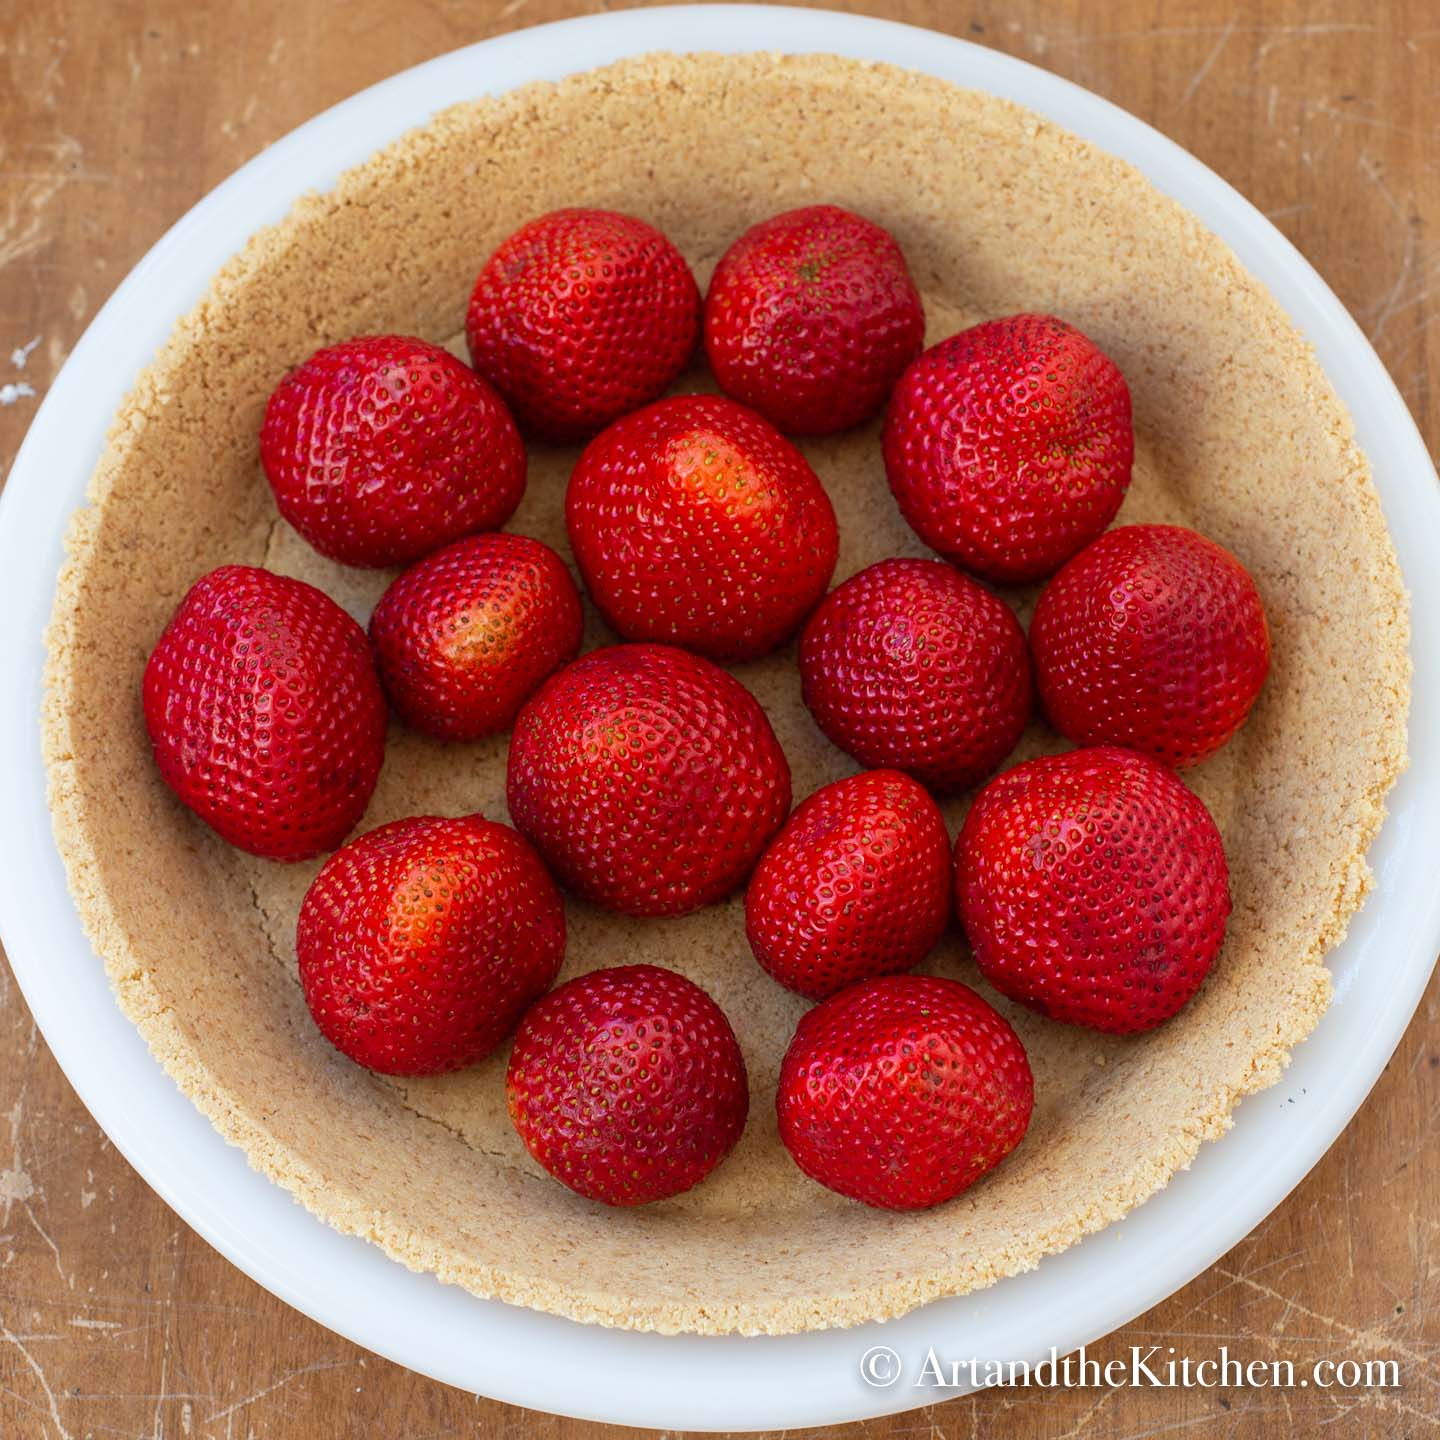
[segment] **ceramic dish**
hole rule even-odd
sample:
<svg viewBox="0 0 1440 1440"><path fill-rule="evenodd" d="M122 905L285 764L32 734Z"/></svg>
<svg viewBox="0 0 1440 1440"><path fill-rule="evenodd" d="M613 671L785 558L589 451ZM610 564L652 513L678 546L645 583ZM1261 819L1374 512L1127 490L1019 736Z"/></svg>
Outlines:
<svg viewBox="0 0 1440 1440"><path fill-rule="evenodd" d="M1364 469L1327 382L1353 417L1416 601L1414 733L1426 734L1426 549L1436 543L1435 479L1398 397L1348 317L1283 239L1208 172L1120 112L1030 67L916 31L805 12L708 8L626 14L529 32L433 62L347 102L264 154L191 213L116 293L53 387L12 475L0 535L16 596L4 642L22 684L0 718L18 799L3 820L16 862L0 893L5 939L38 1021L99 1122L176 1208L262 1283L365 1345L469 1389L598 1418L696 1428L814 1424L921 1403L907 1382L869 1392L857 1366L873 1327L758 1339L647 1335L582 1326L445 1289L323 1229L226 1151L146 1056L81 935L51 848L36 752L37 637L58 567L57 542L126 388L251 230L445 104L653 51L762 49L879 59L1019 102L1137 166L1224 241L1316 347L1323 380L1273 303L1194 222L1097 151L1009 107L912 77L825 61L639 61L605 76L456 113L345 183L366 227L320 198L229 268L131 401L101 474L119 482L78 530L61 600L48 734L61 835L81 905L129 1011L182 1086L255 1161L334 1222L475 1290L610 1324L689 1330L795 1330L912 1312L883 1333L903 1357L937 1340L953 1353L1022 1357L1091 1339L1158 1299L1240 1238L1333 1140L1389 1055L1434 959L1437 913L1424 870L1437 781L1423 751L1391 798L1391 819L1369 853L1379 890L1328 962L1338 999L1279 1087L1241 1106L1235 1131L1130 1218L1022 1276L1013 1273L1141 1201L1224 1127L1236 1096L1269 1081L1324 1007L1323 952L1342 930L1366 881L1361 859L1403 744L1403 609ZM320 572L244 491L246 419L295 350L355 329L409 326L442 339L454 332L469 253L428 246L429 271L406 279L389 248L386 226L412 226L400 172L489 179L487 154L507 166L478 254L517 221L570 195L637 208L669 228L702 271L731 232L817 183L896 226L932 302L932 337L976 314L1023 305L1063 309L1116 350L1136 389L1143 462L1127 518L1186 517L1232 544L1260 571L1290 666L1232 758L1196 779L1219 814L1244 876L1233 946L1201 1002L1150 1049L1081 1046L1052 1027L1025 1032L1051 1100L1016 1163L964 1202L902 1227L810 1190L780 1166L766 1123L766 1063L791 1016L716 941L723 915L644 940L582 914L571 953L583 965L639 943L666 945L746 1021L759 1098L749 1147L691 1201L624 1220L575 1202L507 1152L477 1075L448 1088L405 1094L345 1068L298 1023L283 934L304 876L240 864L178 812L139 767L123 695L128 675L197 557L260 559L314 575L359 611L374 597L341 572ZM933 134L806 171L762 135L757 113L830 134L903 103L935 122ZM815 458L860 537L841 573L905 542L870 506L853 439ZM435 758L399 736L372 820L437 802ZM183 559L156 544L146 518L205 457L225 505L180 513ZM778 715L803 794L835 764L789 713L779 670L745 675ZM958 197L988 184L986 213L1022 241L1003 257L978 230L953 262ZM659 178L648 191L624 146L599 145L600 121L653 130ZM519 527L544 533L541 506L569 460L542 456ZM493 755L466 760L459 802L493 808ZM725 108L751 151L705 138L704 117ZM213 429L194 429L197 377L221 399ZM965 145L932 188L923 167L947 137ZM917 1302L1007 1276L994 1289L912 1311ZM100 598L124 638L85 628ZM1321 480L1304 504L1284 478L1298 469ZM1189 380L1194 414L1176 422L1176 380ZM1050 195L1063 244L1043 255ZM1262 331L1253 355L1227 325ZM578 156L537 166L536 157L568 144ZM154 492L121 493L143 470ZM1319 692L1338 667L1353 683ZM1256 405L1256 380L1280 389Z"/></svg>

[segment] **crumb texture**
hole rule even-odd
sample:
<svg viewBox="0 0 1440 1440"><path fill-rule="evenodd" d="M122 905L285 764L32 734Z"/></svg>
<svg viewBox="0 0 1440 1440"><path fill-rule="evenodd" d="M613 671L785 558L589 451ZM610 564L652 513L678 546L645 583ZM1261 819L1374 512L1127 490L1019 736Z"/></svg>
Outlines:
<svg viewBox="0 0 1440 1440"><path fill-rule="evenodd" d="M168 1073L252 1163L338 1229L368 1237L404 1263L483 1294L592 1322L670 1332L790 1332L888 1317L1024 1270L1144 1201L1225 1127L1239 1097L1272 1082L1329 1001L1325 959L1370 885L1364 857L1405 756L1408 605L1366 465L1342 408L1301 337L1222 243L1129 168L1026 110L894 69L824 57L655 56L445 111L254 237L179 327L123 405L71 538L51 625L44 736L57 835L79 909L119 999ZM502 1054L460 1076L399 1083L369 1076L329 1049L306 1015L295 974L294 915L317 865L275 866L228 849L171 798L150 761L138 697L144 660L179 597L200 573L224 562L261 563L317 583L364 621L388 577L325 562L277 519L258 461L257 434L266 397L282 375L316 348L362 332L413 332L457 349L473 276L498 241L524 220L559 205L600 205L639 214L671 235L704 281L730 239L768 214L824 199L858 209L897 234L926 300L931 342L983 317L1037 308L1077 323L1119 363L1134 393L1136 476L1119 520L1192 524L1234 550L1257 577L1273 630L1275 665L1255 715L1235 743L1187 776L1212 808L1229 848L1236 908L1220 963L1194 1003L1166 1028L1137 1040L1112 1040L1046 1023L1002 1001L1032 1057L1038 1102L1028 1139L1000 1169L957 1201L921 1215L880 1214L806 1182L778 1144L772 1105L778 1062L805 1002L771 983L748 954L740 898L680 920L632 922L571 902L568 976L596 966L644 960L680 969L711 992L734 1022L751 1071L752 1118L732 1159L691 1194L633 1212L583 1202L537 1171L504 1111ZM391 725L385 768L362 828L413 813L505 815L505 739L447 747ZM890 500L875 425L803 446L835 502L842 528L838 580L880 557L924 553ZM802 708L793 650L735 670L766 706L794 769L796 801L855 766L825 741ZM528 493L510 528L566 548L561 499L577 450L534 448ZM954 930L924 968L979 983ZM1056 744L1035 726L1016 758ZM589 611L586 648L611 638ZM676 389L711 388L697 368Z"/></svg>

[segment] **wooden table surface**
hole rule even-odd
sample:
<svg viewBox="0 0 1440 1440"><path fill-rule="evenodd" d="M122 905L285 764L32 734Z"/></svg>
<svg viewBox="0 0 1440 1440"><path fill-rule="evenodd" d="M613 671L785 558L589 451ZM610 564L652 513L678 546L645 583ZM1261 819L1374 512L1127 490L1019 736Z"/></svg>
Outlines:
<svg viewBox="0 0 1440 1440"><path fill-rule="evenodd" d="M418 1378L337 1338L270 1297L195 1237L108 1145L50 1057L6 968L0 965L0 1436L78 1440L84 1436L406 1440L443 1436L619 1436L625 1432L523 1412ZM237 165L320 109L406 65L518 26L611 8L601 0L285 0L207 7L192 0L0 1L0 386L0 416L0 464L7 470L36 403L97 308L158 235ZM1440 435L1440 335L1429 295L1440 266L1440 8L1433 1L1258 0L1245 4L1151 0L867 0L841 7L931 26L1028 59L1078 81L1156 125L1237 185L1316 265L1371 336L1435 451ZM1395 1359L1402 1386L1382 1392L1098 1389L993 1392L832 1434L877 1437L976 1435L1130 1437L1191 1429L1228 1436L1418 1434L1440 1426L1435 1356L1440 1343L1440 987L1433 983L1403 1043L1360 1114L1314 1172L1260 1228L1191 1285L1091 1351L1103 1360L1155 1342L1201 1358L1224 1341L1242 1359ZM584 1408L557 1375L556 1401Z"/></svg>

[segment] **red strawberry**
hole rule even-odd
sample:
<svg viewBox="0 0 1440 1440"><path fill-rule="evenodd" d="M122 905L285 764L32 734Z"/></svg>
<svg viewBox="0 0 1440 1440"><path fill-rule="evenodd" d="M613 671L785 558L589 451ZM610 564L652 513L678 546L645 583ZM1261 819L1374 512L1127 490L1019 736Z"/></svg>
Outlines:
<svg viewBox="0 0 1440 1440"><path fill-rule="evenodd" d="M514 421L493 389L447 351L416 338L389 335L358 338L317 352L280 382L268 402L261 434L261 458L281 514L320 553L345 564L374 567L406 564L460 536L501 526L514 511L525 489L526 458Z"/></svg>
<svg viewBox="0 0 1440 1440"><path fill-rule="evenodd" d="M576 655L581 640L582 616L579 596L564 563L547 545L521 535L495 533L464 538L410 567L388 587L371 617L370 632L384 689L398 714L411 727L439 739L464 741L503 731L511 725L520 706L547 676Z"/></svg>
<svg viewBox="0 0 1440 1440"><path fill-rule="evenodd" d="M307 1005L323 1035L347 1057L376 1072L395 1075L426 1075L453 1071L482 1059L507 1036L527 1007L551 985L561 965L565 947L564 907L559 893L534 851L514 830L476 815L458 818L416 817L382 825L346 845L327 861L305 894L296 928L299 971Z"/></svg>
<svg viewBox="0 0 1440 1440"><path fill-rule="evenodd" d="M924 542L946 557L989 579L1026 583L1047 576L1105 529L1116 514L1130 481L1134 447L1130 395L1121 372L1098 347L1072 326L1050 316L1023 314L980 324L936 345L913 363L894 391L882 441L889 483L904 517Z"/></svg>
<svg viewBox="0 0 1440 1440"><path fill-rule="evenodd" d="M722 389L790 434L822 435L845 429L870 418L883 404L902 371L922 350L925 322L922 304L899 247L887 230L860 216L830 204L789 211L752 227L731 246L716 267L705 302L704 335L709 364Z"/></svg>
<svg viewBox="0 0 1440 1440"><path fill-rule="evenodd" d="M876 563L838 586L815 612L802 635L799 658L805 704L830 740L868 767L891 767L905 771L931 789L942 792L964 788L987 776L1014 747L1031 714L1032 688L1024 635L1010 607L981 586L938 560L894 559Z"/></svg>
<svg viewBox="0 0 1440 1440"><path fill-rule="evenodd" d="M800 805L762 858L746 894L746 932L759 964L778 982L811 999L822 999L855 981L909 969L920 962L938 942L950 915L952 881L949 839L940 809L919 784L895 770L864 772L822 787Z"/></svg>
<svg viewBox="0 0 1440 1440"><path fill-rule="evenodd" d="M622 645L591 652L553 676L520 712L510 743L507 794L511 816L566 885L588 901L635 916L682 914L719 900L741 884L789 811L789 767L761 706L737 680L710 662L665 645Z"/></svg>
<svg viewBox="0 0 1440 1440"><path fill-rule="evenodd" d="M383 758L387 714L364 632L340 607L312 585L256 568L230 564L197 580L181 602L149 657L142 684L145 721L161 776L180 799L228 842L257 855L284 861L300 861L337 846L360 818L372 794Z"/></svg>
<svg viewBox="0 0 1440 1440"><path fill-rule="evenodd" d="M906 1210L933 1206L953 1198L1001 1162L1023 1139L1033 1107L1033 1080L1024 1050L1012 1027L974 991L956 981L928 976L893 975L860 982L841 991L803 1015L782 1064L776 1098L780 1138L804 1173L841 1194L879 1208Z"/></svg>
<svg viewBox="0 0 1440 1440"><path fill-rule="evenodd" d="M509 401L522 425L539 437L564 442L584 440L620 416L658 397L686 365L696 345L701 301L696 283L681 254L659 230L629 215L594 209L561 209L533 220L505 240L482 268L470 300L466 328L472 361Z"/></svg>
<svg viewBox="0 0 1440 1440"><path fill-rule="evenodd" d="M703 1180L737 1144L748 1114L748 1086L743 1056L724 1012L702 989L675 972L650 965L631 965L593 971L570 981L531 1007L519 1027L507 1074L507 1100L512 1121L528 1150L547 1171L584 1197L617 1206L642 1204L680 1194Z"/></svg>
<svg viewBox="0 0 1440 1440"><path fill-rule="evenodd" d="M664 400L619 420L588 445L572 475L566 501L566 522L573 551L592 598L609 623L628 639L669 641L725 662L757 658L787 639L824 594L837 559L838 535L832 503L802 454L759 416L723 396L693 395Z"/></svg>
<svg viewBox="0 0 1440 1440"><path fill-rule="evenodd" d="M982 974L1004 994L1057 1020L1118 1034L1147 1031L1171 1017L1193 997L1218 955L1231 906L1226 859L1219 833L1203 803L1169 769L1133 751L1105 746L1030 760L998 776L975 799L959 838L955 857L958 908Z"/></svg>
<svg viewBox="0 0 1440 1440"><path fill-rule="evenodd" d="M1134 525L1110 531L1075 557L1048 585L1039 599L1030 631L1038 688L1047 714L1059 732L1081 744L1116 742L1177 766L1193 764L1220 749L1244 723L1267 677L1270 655L1268 628L1260 597L1250 574L1228 550L1189 529L1162 525Z"/></svg>

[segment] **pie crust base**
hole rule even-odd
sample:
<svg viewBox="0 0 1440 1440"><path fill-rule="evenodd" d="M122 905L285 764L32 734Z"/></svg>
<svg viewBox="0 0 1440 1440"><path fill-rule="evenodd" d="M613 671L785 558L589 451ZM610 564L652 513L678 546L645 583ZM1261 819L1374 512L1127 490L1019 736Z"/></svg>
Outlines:
<svg viewBox="0 0 1440 1440"><path fill-rule="evenodd" d="M44 740L57 837L78 907L121 1003L169 1074L250 1162L339 1230L368 1237L402 1262L477 1293L587 1321L666 1332L782 1333L875 1320L1015 1274L1130 1211L1225 1130L1238 1099L1272 1082L1325 1009L1331 990L1325 962L1371 883L1364 857L1405 757L1408 604L1373 485L1348 418L1300 335L1222 243L1129 167L1021 107L893 68L826 57L658 55L444 111L254 237L177 329L123 406L72 532L51 626ZM1132 387L1138 436L1135 478L1120 520L1189 523L1234 550L1257 576L1273 629L1274 668L1257 710L1234 744L1187 777L1216 814L1230 854L1235 907L1221 961L1192 1006L1158 1033L1121 1041L1048 1023L1003 1002L1035 1068L1037 1104L1028 1139L992 1176L952 1203L919 1215L877 1213L806 1181L778 1144L772 1106L777 1064L805 1002L770 982L747 952L740 897L683 920L631 922L571 901L568 976L597 965L645 960L683 970L713 993L735 1024L750 1067L753 1112L741 1146L710 1179L685 1197L619 1212L581 1200L538 1171L507 1122L501 1055L452 1078L398 1082L367 1075L328 1047L309 1021L294 974L293 918L316 865L278 866L230 850L175 801L151 764L138 698L144 659L181 595L198 575L224 562L261 563L314 581L364 620L388 577L327 563L278 520L257 460L257 432L266 397L287 368L321 345L364 332L414 332L457 348L473 275L496 243L525 219L561 205L599 205L643 215L673 237L704 280L731 239L761 217L823 199L858 209L897 234L926 300L931 342L983 317L1035 308L1074 321L1117 360ZM385 769L362 828L412 813L504 815L504 740L445 747L392 726ZM838 579L883 556L926 553L899 518L884 481L876 425L804 445L842 520ZM792 764L797 799L855 767L822 739L802 706L792 650L736 670L766 705ZM566 548L561 497L576 451L532 449L530 487L511 527ZM978 983L959 936L952 932L924 968ZM1016 758L1057 744L1037 724ZM586 648L610 639L591 611ZM676 389L710 387L698 366Z"/></svg>

